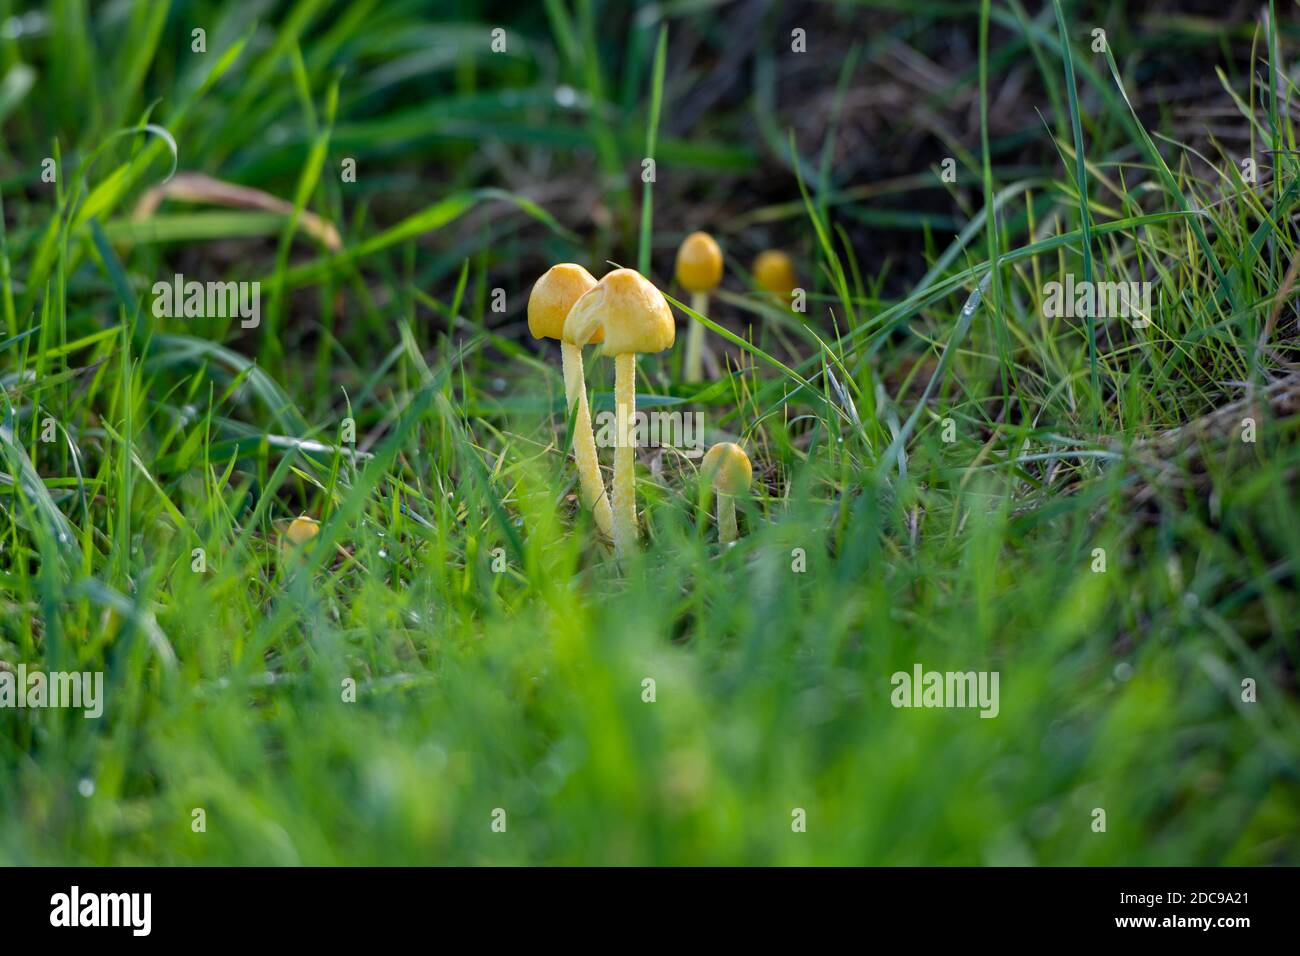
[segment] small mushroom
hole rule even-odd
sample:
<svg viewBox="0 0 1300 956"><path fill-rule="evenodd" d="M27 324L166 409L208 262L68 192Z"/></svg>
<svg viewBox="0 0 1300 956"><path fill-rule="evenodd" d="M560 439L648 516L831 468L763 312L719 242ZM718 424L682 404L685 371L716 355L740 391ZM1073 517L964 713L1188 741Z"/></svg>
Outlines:
<svg viewBox="0 0 1300 956"><path fill-rule="evenodd" d="M701 315L707 314L709 293L720 284L723 271L722 253L717 243L708 233L697 231L687 236L678 249L676 260L676 277L681 286L692 294L691 308ZM702 378L704 326L697 321L692 321L689 328L684 365L684 377L687 382L699 382Z"/></svg>
<svg viewBox="0 0 1300 956"><path fill-rule="evenodd" d="M724 442L713 445L704 456L702 464L702 473L711 480L717 496L719 539L722 544L734 542L738 536L734 497L747 492L752 482L752 469L750 461L743 449L735 443Z"/></svg>
<svg viewBox="0 0 1300 956"><path fill-rule="evenodd" d="M616 269L605 276L573 306L565 322L563 339L580 344L588 342L602 329L604 333L602 352L615 358L616 439L612 497L615 551L622 558L637 547L637 530L632 422L635 411L636 354L655 353L672 347L675 337L675 325L671 311L661 292L638 272L630 269Z"/></svg>
<svg viewBox="0 0 1300 956"><path fill-rule="evenodd" d="M282 535L281 546L282 551L287 552L303 545L319 534L320 526L316 520L305 514L302 514L292 520Z"/></svg>
<svg viewBox="0 0 1300 956"><path fill-rule="evenodd" d="M573 451L584 505L590 507L599 530L609 538L613 533L612 514L600 472L586 390L581 344L565 339L563 332L566 319L575 302L596 285L596 281L584 267L569 262L552 266L535 284L530 295L527 312L529 329L534 338L560 339L563 374L568 411L575 416L573 435ZM600 343L604 332L599 330L591 341Z"/></svg>
<svg viewBox="0 0 1300 956"><path fill-rule="evenodd" d="M796 287L797 281L791 259L783 251L772 249L761 252L755 259L752 270L755 281L763 289L774 294L783 299L788 300Z"/></svg>

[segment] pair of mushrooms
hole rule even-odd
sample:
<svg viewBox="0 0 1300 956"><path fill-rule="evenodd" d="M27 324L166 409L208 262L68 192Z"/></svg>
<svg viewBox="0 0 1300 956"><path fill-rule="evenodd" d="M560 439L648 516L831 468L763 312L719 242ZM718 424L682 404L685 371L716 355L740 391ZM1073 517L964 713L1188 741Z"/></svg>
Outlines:
<svg viewBox="0 0 1300 956"><path fill-rule="evenodd" d="M720 246L709 233L698 231L687 236L678 249L675 270L678 283L691 294L691 309L702 315L707 313L709 295L722 282L723 260ZM788 256L779 250L770 249L762 252L755 259L752 271L756 282L761 288L782 298L788 299L796 286L793 264ZM683 371L686 382L695 383L702 380L702 367L704 328L700 322L693 322L689 330Z"/></svg>
<svg viewBox="0 0 1300 956"><path fill-rule="evenodd" d="M584 504L591 508L600 531L613 538L617 555L625 556L635 547L637 531L634 479L634 454L631 437L635 400L636 354L660 352L674 345L675 323L665 298L649 281L632 269L616 269L597 282L583 266L564 262L549 269L534 286L528 304L528 326L534 338L551 338L560 340L567 404L574 417L573 444ZM616 439L612 503L607 499L600 473L586 391L581 349L588 344L603 344L603 353L615 358Z"/></svg>
<svg viewBox="0 0 1300 956"><path fill-rule="evenodd" d="M574 418L573 445L583 503L591 509L599 530L613 539L616 553L621 558L631 553L637 545L634 451L632 440L635 393L636 354L658 353L672 347L675 340L675 322L663 294L638 272L630 269L614 269L598 282L580 264L564 263L552 267L535 284L528 302L528 328L535 339L550 338L560 340L567 407ZM588 344L602 344L602 353L615 359L615 417L616 434L612 499L607 498L600 472L586 390L581 348ZM705 467L727 483L719 488L720 533L726 542L735 539L734 495L749 486L750 464L739 446L729 445L725 453L716 445L705 457ZM734 462L736 453L743 459L743 489L740 480L741 469Z"/></svg>

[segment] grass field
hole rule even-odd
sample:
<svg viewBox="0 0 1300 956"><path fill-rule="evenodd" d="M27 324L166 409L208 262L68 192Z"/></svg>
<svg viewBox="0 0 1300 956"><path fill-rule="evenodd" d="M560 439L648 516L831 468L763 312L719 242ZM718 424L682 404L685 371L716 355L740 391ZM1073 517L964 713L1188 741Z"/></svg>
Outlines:
<svg viewBox="0 0 1300 956"><path fill-rule="evenodd" d="M535 5L357 0L0 3L0 672L102 672L102 717L71 708L0 707L0 864L1271 864L1300 862L1300 447L1299 10L1293 0L1226 5L989 2L800 4L551 0ZM723 547L699 459L672 447L636 450L642 545L617 558L578 499L558 344L531 338L525 317L532 284L556 262L639 269L672 300L678 344L637 364L640 409L703 416L706 440L741 443L754 465L736 544ZM893 674L997 672L997 712L896 706ZM257 282L257 318L159 306L158 282ZM723 285L700 311L673 277L678 243L707 229L726 255ZM1056 308L1079 283L1149 282L1143 315ZM803 309L756 289L750 263L769 246L793 258ZM587 387L597 416L614 408L615 361L586 350ZM704 324L710 375L687 383L682 356L691 323ZM285 532L299 514L319 521L317 536L294 547Z"/></svg>

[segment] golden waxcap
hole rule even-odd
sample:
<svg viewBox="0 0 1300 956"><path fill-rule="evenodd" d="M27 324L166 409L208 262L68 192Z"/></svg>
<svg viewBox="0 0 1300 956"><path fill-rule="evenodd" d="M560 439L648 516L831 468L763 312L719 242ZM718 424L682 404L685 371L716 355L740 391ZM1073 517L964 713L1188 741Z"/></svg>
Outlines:
<svg viewBox="0 0 1300 956"><path fill-rule="evenodd" d="M603 354L611 356L632 353L654 353L672 347L675 337L675 324L669 307L661 292L650 282L634 270L624 268L611 271L580 299L570 312L564 327L565 340L581 344L597 340L592 334L604 328Z"/></svg>
<svg viewBox="0 0 1300 956"><path fill-rule="evenodd" d="M299 546L319 534L319 522L304 514L294 519L284 533L284 544L291 546Z"/></svg>
<svg viewBox="0 0 1300 956"><path fill-rule="evenodd" d="M719 285L723 271L723 260L721 250L713 237L701 230L688 235L678 249L676 260L676 277L681 286L691 293L708 293Z"/></svg>
<svg viewBox="0 0 1300 956"><path fill-rule="evenodd" d="M572 307L582 296L596 285L596 279L582 266L574 263L561 263L550 268L535 284L530 294L527 310L529 332L537 339L545 338L562 339L565 320ZM602 333L599 329L591 342L598 343L603 338Z"/></svg>
<svg viewBox="0 0 1300 956"><path fill-rule="evenodd" d="M765 250L758 255L753 264L754 279L761 288L785 297L790 296L797 284L792 261L786 254L778 250Z"/></svg>
<svg viewBox="0 0 1300 956"><path fill-rule="evenodd" d="M725 494L740 495L749 489L752 479L752 468L750 460L742 448L734 443L724 442L713 445L705 454L702 464L702 472L711 479L716 490Z"/></svg>

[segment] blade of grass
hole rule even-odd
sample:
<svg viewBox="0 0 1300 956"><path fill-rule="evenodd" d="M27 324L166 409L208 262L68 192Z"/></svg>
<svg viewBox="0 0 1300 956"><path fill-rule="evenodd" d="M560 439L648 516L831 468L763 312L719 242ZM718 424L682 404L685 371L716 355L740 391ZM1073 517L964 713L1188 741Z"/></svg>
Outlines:
<svg viewBox="0 0 1300 956"><path fill-rule="evenodd" d="M646 134L646 157L653 163L655 159L657 134L659 125L666 63L667 24L660 27L654 60L650 110ZM643 182L643 186L638 253L638 272L647 277L650 271L653 206L653 179Z"/></svg>
<svg viewBox="0 0 1300 956"><path fill-rule="evenodd" d="M1053 0L1066 76L1066 85L1076 164L1075 180L1079 196L1079 209L1084 281L1091 284L1093 280L1092 235L1086 160L1072 51L1061 0ZM1090 313L1086 318L1092 403L1095 423L1100 424L1100 389L1095 315Z"/></svg>

